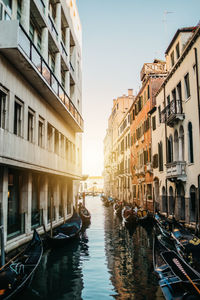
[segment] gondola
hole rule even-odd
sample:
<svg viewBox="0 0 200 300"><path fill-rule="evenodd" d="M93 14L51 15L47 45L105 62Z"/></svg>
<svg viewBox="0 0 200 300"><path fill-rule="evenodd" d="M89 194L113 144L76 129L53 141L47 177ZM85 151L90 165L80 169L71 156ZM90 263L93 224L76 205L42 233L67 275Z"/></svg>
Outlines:
<svg viewBox="0 0 200 300"><path fill-rule="evenodd" d="M123 207L122 212L122 218L124 223L132 224L136 224L138 223L138 219L137 215L131 206L126 205L126 206Z"/></svg>
<svg viewBox="0 0 200 300"><path fill-rule="evenodd" d="M30 241L25 249L13 258L7 263L2 267L0 269L0 299L9 299L20 292L25 289L25 287L29 286L33 277L34 273L38 266L40 262L42 255L43 251L42 242L39 235L35 229L33 235L31 242Z"/></svg>
<svg viewBox="0 0 200 300"><path fill-rule="evenodd" d="M174 238L176 249L178 253L194 267L200 270L200 239L185 228L183 227L181 228L174 228L172 231L172 238Z"/></svg>
<svg viewBox="0 0 200 300"><path fill-rule="evenodd" d="M47 232L46 235L47 241L49 245L54 247L61 246L66 244L71 240L79 236L79 234L82 228L82 221L80 215L75 211L74 210L72 217L63 224L59 226L55 229L53 230L53 234L51 237Z"/></svg>
<svg viewBox="0 0 200 300"><path fill-rule="evenodd" d="M154 271L158 274L159 278L159 284L164 296L166 300L170 300L174 299L181 300L200 299L200 295L198 291L200 287L200 275L181 259L175 252L170 250L163 244L159 242L156 236L154 237L153 254L153 259ZM189 280L185 274L189 276L190 280Z"/></svg>
<svg viewBox="0 0 200 300"><path fill-rule="evenodd" d="M83 225L84 224L87 224L91 222L91 215L89 211L85 206L81 205L79 205L79 214L82 220Z"/></svg>
<svg viewBox="0 0 200 300"><path fill-rule="evenodd" d="M118 216L120 218L122 215L122 203L118 202L116 202L115 204L114 202L113 208L114 214Z"/></svg>
<svg viewBox="0 0 200 300"><path fill-rule="evenodd" d="M140 209L137 211L138 223L141 225L152 225L153 223L153 217L151 213L146 209Z"/></svg>

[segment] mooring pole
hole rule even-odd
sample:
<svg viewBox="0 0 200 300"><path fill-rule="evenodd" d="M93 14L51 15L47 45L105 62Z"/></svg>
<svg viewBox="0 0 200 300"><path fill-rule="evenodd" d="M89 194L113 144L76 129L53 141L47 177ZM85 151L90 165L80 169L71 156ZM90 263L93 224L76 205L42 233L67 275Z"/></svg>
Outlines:
<svg viewBox="0 0 200 300"><path fill-rule="evenodd" d="M53 213L53 209L52 204L53 200L52 202L53 198L51 195L50 202L50 234L52 238L53 234L52 225Z"/></svg>
<svg viewBox="0 0 200 300"><path fill-rule="evenodd" d="M2 224L0 227L1 246L1 266L4 266L5 264L5 254L4 239L4 228Z"/></svg>

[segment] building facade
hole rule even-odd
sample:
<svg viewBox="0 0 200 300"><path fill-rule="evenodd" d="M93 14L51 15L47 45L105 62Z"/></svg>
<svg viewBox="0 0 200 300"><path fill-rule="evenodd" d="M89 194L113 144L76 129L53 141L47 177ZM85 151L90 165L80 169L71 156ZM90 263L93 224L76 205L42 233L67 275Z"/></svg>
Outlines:
<svg viewBox="0 0 200 300"><path fill-rule="evenodd" d="M38 228L42 233L42 222L48 229L50 225L50 210L53 209L53 226L57 225L65 219L71 216L75 199L78 192L82 169L81 154L82 150L81 133L83 131L81 79L81 26L75 1L33 0L12 0L8 1L2 0L0 4L0 138L0 186L1 222L4 227L5 246L8 251L30 239L33 228Z"/></svg>
<svg viewBox="0 0 200 300"><path fill-rule="evenodd" d="M156 206L163 212L187 223L194 226L199 224L199 202L200 180L200 159L199 155L200 135L200 109L199 86L200 36L200 27L178 29L166 52L166 60L169 73L158 92L156 96L157 109L153 112L152 117L156 119L156 128L152 132L152 137L154 141L153 154L155 159L154 172L154 190Z"/></svg>
<svg viewBox="0 0 200 300"><path fill-rule="evenodd" d="M128 90L128 95L124 95L113 100L112 112L109 118L108 122L108 126L106 136L104 140L104 170L103 174L104 178L104 192L106 196L110 196L114 198L118 199L119 195L119 177L118 179L119 171L119 160L118 162L119 154L119 126L126 117L129 109L134 99L133 92L132 88Z"/></svg>
<svg viewBox="0 0 200 300"><path fill-rule="evenodd" d="M141 207L146 208L152 211L153 209L153 185L152 187L153 179L152 156L151 150L152 146L151 127L153 126L149 113L155 106L155 95L162 83L166 75L166 64L162 61L156 60L152 63L148 63L144 64L141 73L142 86L130 110L130 113L132 117L131 130L131 160L132 182L132 201Z"/></svg>
<svg viewBox="0 0 200 300"><path fill-rule="evenodd" d="M118 196L117 198L121 201L130 202L132 197L132 176L130 166L130 151L131 145L130 132L131 116L129 112L125 115L125 116L121 123L119 124L118 133L118 149L117 158L118 156L117 178Z"/></svg>

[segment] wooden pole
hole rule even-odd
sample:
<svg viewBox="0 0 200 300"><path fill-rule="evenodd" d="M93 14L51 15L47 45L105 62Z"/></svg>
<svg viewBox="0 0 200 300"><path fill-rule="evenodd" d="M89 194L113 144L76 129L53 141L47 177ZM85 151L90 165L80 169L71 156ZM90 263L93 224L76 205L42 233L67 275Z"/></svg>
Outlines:
<svg viewBox="0 0 200 300"><path fill-rule="evenodd" d="M53 213L53 207L52 206L53 198L51 195L50 200L50 234L52 238L53 234L52 223Z"/></svg>
<svg viewBox="0 0 200 300"><path fill-rule="evenodd" d="M0 227L1 244L1 266L4 266L5 264L5 252L4 237L4 228L2 224Z"/></svg>

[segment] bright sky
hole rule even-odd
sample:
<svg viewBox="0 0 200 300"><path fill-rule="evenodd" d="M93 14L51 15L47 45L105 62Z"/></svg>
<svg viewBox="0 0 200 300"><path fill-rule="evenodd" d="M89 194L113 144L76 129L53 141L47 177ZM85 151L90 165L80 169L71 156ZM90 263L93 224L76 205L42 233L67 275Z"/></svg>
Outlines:
<svg viewBox="0 0 200 300"><path fill-rule="evenodd" d="M77 4L82 25L83 41L83 116L85 124L83 139L83 174L96 175L101 175L103 168L103 142L106 132L108 118L111 112L112 104L112 100L123 94L127 94L128 88L133 88L135 94L139 89L140 85L140 71L144 63L148 62L152 62L154 58L164 59L164 53L172 38L178 28L197 25L200 19L200 0L89 0L77 0Z"/></svg>

